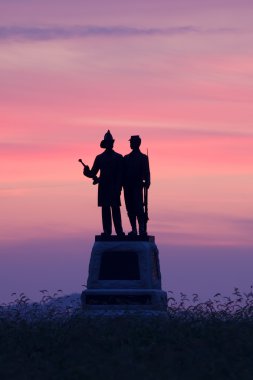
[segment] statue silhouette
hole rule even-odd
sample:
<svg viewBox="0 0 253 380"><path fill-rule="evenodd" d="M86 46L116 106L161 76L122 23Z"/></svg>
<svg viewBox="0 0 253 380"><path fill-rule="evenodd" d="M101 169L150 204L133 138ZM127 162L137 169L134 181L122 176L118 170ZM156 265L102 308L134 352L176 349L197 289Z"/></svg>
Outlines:
<svg viewBox="0 0 253 380"><path fill-rule="evenodd" d="M100 144L101 148L106 149L103 153L97 156L91 169L85 165L84 167L83 174L87 177L94 179L100 170L100 175L97 180L98 184L98 206L102 208L102 215L103 233L100 235L106 236L110 236L112 232L112 218L117 236L124 235L121 218L120 207L120 196L122 188L123 162L123 156L117 153L113 150L114 140L109 130L108 130Z"/></svg>
<svg viewBox="0 0 253 380"><path fill-rule="evenodd" d="M150 173L148 156L140 152L141 138L138 136L131 136L130 140L130 145L132 152L124 157L124 177L123 182L125 203L132 230L128 235L133 236L137 235L137 231L136 218L138 221L140 235L147 235L147 223L148 219L147 212L147 190L150 185ZM144 211L144 204L146 207L146 214ZM145 196L145 202L144 202L144 194Z"/></svg>

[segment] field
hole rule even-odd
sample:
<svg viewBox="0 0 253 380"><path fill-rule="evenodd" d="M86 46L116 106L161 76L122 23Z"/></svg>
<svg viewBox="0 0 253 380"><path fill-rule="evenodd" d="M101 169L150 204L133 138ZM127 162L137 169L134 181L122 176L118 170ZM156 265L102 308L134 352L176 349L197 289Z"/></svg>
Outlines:
<svg viewBox="0 0 253 380"><path fill-rule="evenodd" d="M231 297L222 297L219 293L205 303L200 302L197 295L193 295L189 301L183 293L177 302L169 291L168 312L163 315L140 315L132 314L87 316L80 308L73 304L66 306L56 301L60 299L58 294L51 297L44 290L41 302L33 305L22 293L12 304L0 306L0 380L7 380L55 380L101 380L169 379L174 380L217 380L222 379L253 380L253 293L241 294L237 288Z"/></svg>

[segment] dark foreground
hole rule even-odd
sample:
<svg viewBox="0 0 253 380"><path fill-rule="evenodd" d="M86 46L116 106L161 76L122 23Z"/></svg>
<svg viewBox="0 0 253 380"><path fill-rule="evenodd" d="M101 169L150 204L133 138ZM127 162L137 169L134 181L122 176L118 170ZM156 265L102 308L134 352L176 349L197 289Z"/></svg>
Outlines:
<svg viewBox="0 0 253 380"><path fill-rule="evenodd" d="M147 316L87 317L77 308L66 307L60 310L52 303L45 303L43 311L38 305L28 307L24 299L8 307L0 307L0 380L20 379L51 380L101 380L133 380L137 379L178 380L217 380L222 379L253 380L253 306L251 293L242 297L237 290L232 299L217 297L202 304L195 298L192 306L188 305L184 297L177 303L171 298L166 316Z"/></svg>

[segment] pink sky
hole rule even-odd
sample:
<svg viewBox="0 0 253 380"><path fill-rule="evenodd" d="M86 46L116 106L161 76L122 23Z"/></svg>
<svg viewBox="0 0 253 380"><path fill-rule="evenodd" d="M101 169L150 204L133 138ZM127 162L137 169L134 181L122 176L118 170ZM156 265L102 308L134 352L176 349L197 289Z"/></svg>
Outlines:
<svg viewBox="0 0 253 380"><path fill-rule="evenodd" d="M110 129L115 139L115 150L125 154L129 152L128 138L133 134L141 134L143 151L149 150L152 174L152 185L150 191L150 219L149 232L156 235L157 244L161 246L161 261L168 263L162 270L166 290L170 288L180 289L181 283L170 283L171 273L181 261L170 268L171 247L183 247L185 257L192 257L193 247L203 247L201 259L210 260L211 251L228 256L229 249L238 252L238 260L243 249L247 250L237 280L234 266L226 280L222 271L220 284L248 286L252 280L243 273L248 266L253 246L253 107L253 70L252 19L253 5L251 1L201 0L157 1L141 0L122 2L114 0L71 0L22 0L0 1L0 121L1 131L0 244L6 278L2 297L14 290L27 290L47 286L36 282L36 265L27 264L39 262L42 254L48 258L53 246L62 263L61 273L66 272L70 259L63 246L68 238L72 245L73 268L77 268L78 275L70 276L64 285L56 265L48 281L48 287L64 287L68 291L77 290L87 273L87 247L81 256L81 238L91 246L95 234L101 232L100 211L96 206L96 189L83 176L78 157L91 164L95 155L101 152L99 144L106 130ZM191 269L182 284L182 290L202 291L203 279L196 280L197 272ZM17 274L19 289L12 289L11 272L20 258L19 254L30 269ZM125 231L129 229L124 204L122 209ZM210 282L203 287L212 291L214 284L210 272ZM33 273L31 282L23 282L28 273ZM49 262L45 261L44 274L48 271ZM78 272L83 259L83 271ZM79 256L75 263L75 251Z"/></svg>

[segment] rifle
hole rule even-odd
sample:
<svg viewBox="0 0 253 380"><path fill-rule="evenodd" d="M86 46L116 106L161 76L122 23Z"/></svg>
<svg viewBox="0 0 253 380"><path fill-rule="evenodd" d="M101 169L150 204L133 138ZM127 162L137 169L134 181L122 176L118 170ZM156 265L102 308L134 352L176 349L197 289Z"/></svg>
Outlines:
<svg viewBox="0 0 253 380"><path fill-rule="evenodd" d="M97 176L93 176L95 177L92 177L93 181L93 185L95 185L99 183L99 178ZM86 166L83 161L81 160L83 159L78 159L78 163L79 162L83 165L84 169L89 168L87 164Z"/></svg>
<svg viewBox="0 0 253 380"><path fill-rule="evenodd" d="M146 222L147 223L149 219L148 212L148 189L144 184L144 201L143 203L144 207L144 211Z"/></svg>
<svg viewBox="0 0 253 380"><path fill-rule="evenodd" d="M144 183L144 200L143 204L144 208L144 211L146 222L147 223L149 219L148 212L148 189L145 185ZM147 151L147 157L149 158L148 152L148 148Z"/></svg>

